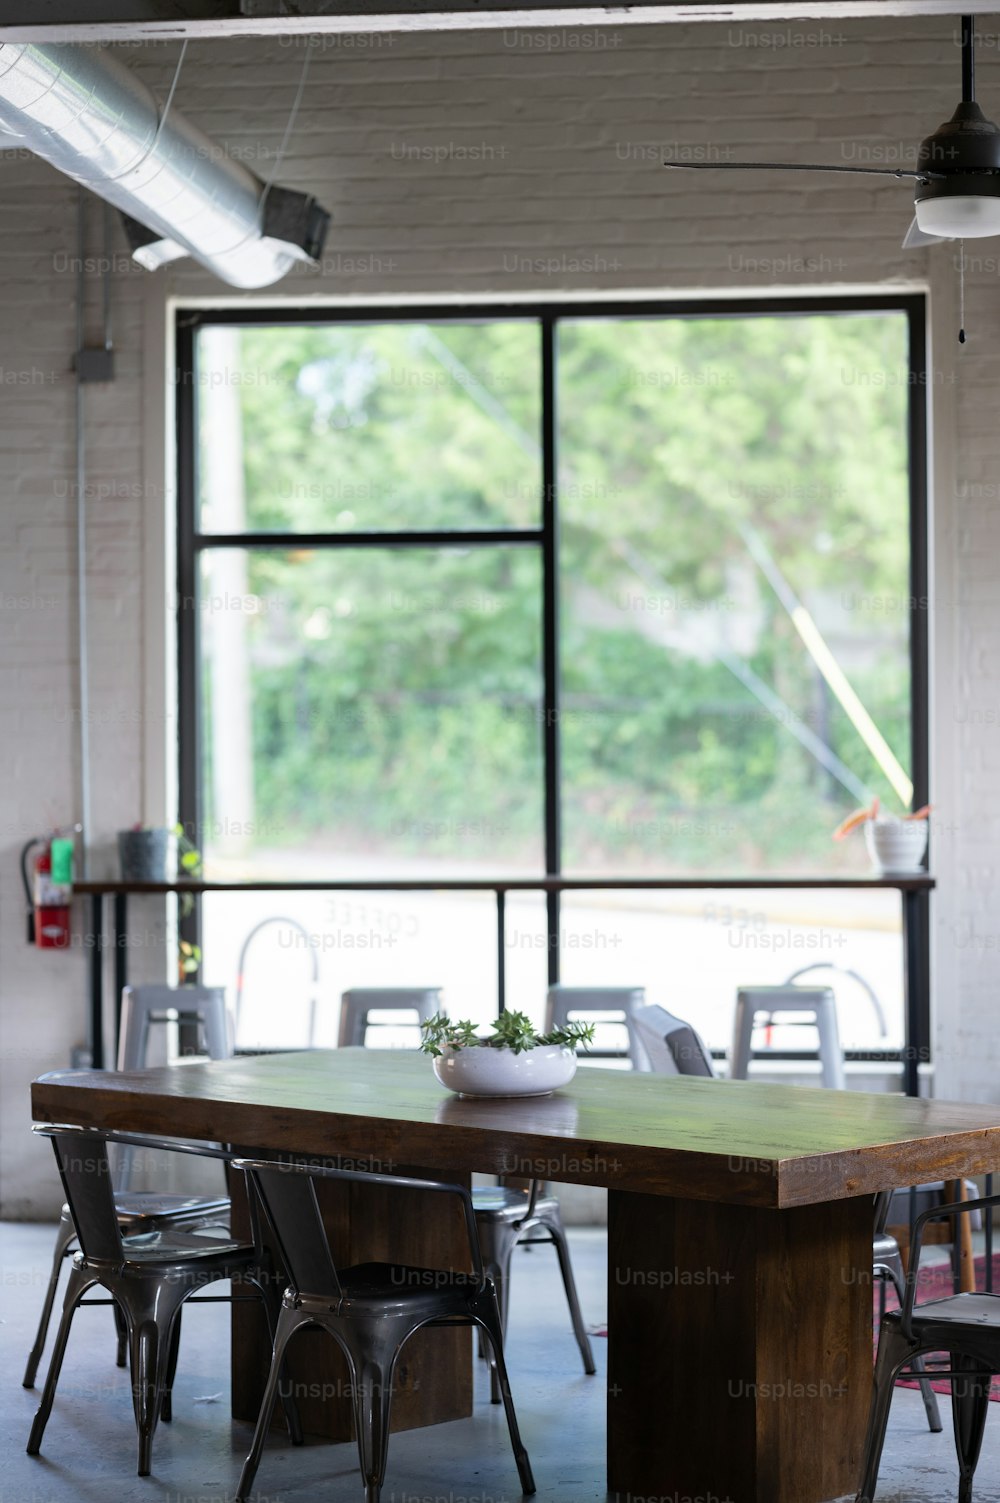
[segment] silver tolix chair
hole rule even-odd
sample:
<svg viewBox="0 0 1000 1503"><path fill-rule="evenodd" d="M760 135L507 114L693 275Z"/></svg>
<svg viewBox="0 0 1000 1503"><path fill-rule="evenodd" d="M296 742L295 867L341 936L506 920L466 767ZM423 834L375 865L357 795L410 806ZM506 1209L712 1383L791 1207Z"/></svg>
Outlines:
<svg viewBox="0 0 1000 1503"><path fill-rule="evenodd" d="M110 1180L107 1146L109 1142L163 1148L162 1142L129 1134L62 1125L34 1127L33 1131L50 1139L81 1247L74 1257L43 1394L31 1428L27 1452L37 1456L51 1410L75 1311L92 1288L103 1287L124 1317L130 1358L134 1414L138 1437L138 1476L150 1475L153 1433L159 1420L171 1420L171 1393L179 1347L181 1308L199 1290L218 1279L250 1283L262 1301L272 1338L277 1317L279 1278L260 1236L255 1206L251 1203L254 1242L241 1242L206 1229L192 1232L170 1226L134 1237L122 1236ZM296 1410L289 1398L284 1407L293 1442L301 1444L302 1436ZM202 1151L182 1144L175 1151L196 1154ZM228 1157L222 1150L208 1151L207 1157Z"/></svg>
<svg viewBox="0 0 1000 1503"><path fill-rule="evenodd" d="M952 1361L946 1371L933 1366L925 1370L931 1377L949 1379L959 1471L958 1503L972 1503L972 1486L989 1409L992 1377L1000 1372L1000 1295L978 1292L961 1293L916 1305L917 1272L923 1230L928 1221L980 1211L991 1212L1000 1205L1000 1194L931 1209L916 1218L904 1298L900 1311L887 1313L881 1323L858 1503L873 1503L894 1384L905 1367L919 1377L923 1371L916 1361L929 1353L946 1352Z"/></svg>
<svg viewBox="0 0 1000 1503"><path fill-rule="evenodd" d="M520 1437L503 1355L502 1330L496 1292L485 1270L469 1191L460 1185L360 1171L348 1171L311 1163L280 1162L239 1158L232 1167L246 1172L263 1206L275 1238L277 1254L290 1279L278 1317L271 1366L252 1443L236 1493L237 1503L244 1503L252 1490L271 1420L286 1347L303 1326L317 1326L336 1340L349 1365L360 1466L364 1480L366 1503L379 1503L387 1460L393 1375L402 1346L418 1329L431 1324L479 1326L492 1347L512 1445L523 1493L535 1493L529 1459ZM317 1178L455 1195L461 1200L472 1261L472 1274L422 1269L401 1264L371 1263L339 1269L335 1266L316 1197Z"/></svg>
<svg viewBox="0 0 1000 1503"><path fill-rule="evenodd" d="M231 1033L227 1025L225 991L221 988L190 987L179 990L160 985L124 988L121 1036L118 1059L119 1071L145 1068L151 1025L175 1021L180 1017L199 1023L210 1059L223 1059L232 1054ZM186 1232L205 1226L229 1228L230 1202L227 1196L138 1190L130 1189L136 1159L132 1147L119 1149L112 1175L115 1192L115 1207L121 1235L133 1236L173 1229ZM76 1233L68 1204L62 1205L51 1268L33 1347L28 1357L22 1383L25 1388L33 1388L47 1335L62 1265L76 1245ZM119 1367L126 1366L126 1334L119 1310L114 1307L118 1334L116 1361ZM164 1141L162 1148L176 1148L172 1141Z"/></svg>

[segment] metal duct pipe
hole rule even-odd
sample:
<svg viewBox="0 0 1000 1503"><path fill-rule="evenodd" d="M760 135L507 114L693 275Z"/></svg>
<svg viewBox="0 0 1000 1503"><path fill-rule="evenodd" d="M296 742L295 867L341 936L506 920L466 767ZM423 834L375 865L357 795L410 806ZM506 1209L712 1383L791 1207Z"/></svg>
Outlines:
<svg viewBox="0 0 1000 1503"><path fill-rule="evenodd" d="M232 286L248 289L272 285L297 263L314 261L320 253L329 216L309 197L275 188L266 193L260 180L172 109L161 126L161 111L151 91L106 50L65 44L0 44L0 129L18 137L23 145L172 244L172 255L188 254ZM170 246L158 260L171 259Z"/></svg>

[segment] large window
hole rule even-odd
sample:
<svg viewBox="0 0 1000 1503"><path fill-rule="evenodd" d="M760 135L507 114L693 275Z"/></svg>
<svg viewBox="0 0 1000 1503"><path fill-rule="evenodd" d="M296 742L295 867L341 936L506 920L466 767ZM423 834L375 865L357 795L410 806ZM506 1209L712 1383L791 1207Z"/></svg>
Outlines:
<svg viewBox="0 0 1000 1503"><path fill-rule="evenodd" d="M418 878L811 876L865 871L862 843L833 846L829 834L846 812L875 796L901 812L926 785L921 424L922 307L917 298L889 297L710 306L408 311L404 314L194 313L180 322L182 815L204 851L210 877L365 880ZM883 1003L885 1034L863 990L845 1006L846 1041L859 1049L903 1042L898 900L893 893L818 893L759 892L739 907L706 893L584 894L558 905L525 895L507 911L506 979L528 1011L539 1013L546 975L640 982L677 1008L688 994L712 1043L725 1043L734 983L782 979L809 959L858 969ZM473 896L396 896L363 945L327 898L295 917L331 955L329 986L443 979L485 1017L494 1003L489 907ZM244 933L283 906L262 894L253 913L220 897L206 901L203 942L208 979L228 980ZM278 925L257 971L280 970Z"/></svg>

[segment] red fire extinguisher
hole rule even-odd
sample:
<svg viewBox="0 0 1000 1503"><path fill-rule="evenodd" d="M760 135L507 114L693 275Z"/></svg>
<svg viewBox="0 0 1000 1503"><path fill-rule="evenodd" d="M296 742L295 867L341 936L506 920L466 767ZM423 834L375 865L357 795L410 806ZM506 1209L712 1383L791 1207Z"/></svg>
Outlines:
<svg viewBox="0 0 1000 1503"><path fill-rule="evenodd" d="M57 835L51 838L33 838L24 845L21 854L21 874L28 902L27 929L28 942L40 948L67 948L70 943L70 905L72 894L72 840ZM30 852L39 845L41 849L32 862L31 881L28 875L28 860Z"/></svg>

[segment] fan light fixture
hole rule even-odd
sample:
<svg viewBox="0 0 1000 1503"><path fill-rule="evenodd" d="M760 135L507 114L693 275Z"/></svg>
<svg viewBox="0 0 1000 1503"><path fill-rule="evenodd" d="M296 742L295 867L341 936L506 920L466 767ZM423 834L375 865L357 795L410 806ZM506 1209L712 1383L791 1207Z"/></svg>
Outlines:
<svg viewBox="0 0 1000 1503"><path fill-rule="evenodd" d="M664 167L683 170L712 170L829 172L911 179L914 183L914 219L902 245L907 250L942 241L1000 235L1000 128L985 116L975 100L973 17L962 16L962 98L953 115L920 144L914 169L787 162L664 162ZM964 328L959 331L959 342L965 342Z"/></svg>
<svg viewBox="0 0 1000 1503"><path fill-rule="evenodd" d="M919 229L924 233L943 239L981 238L1000 234L1000 198L968 194L955 194L948 197L918 200L915 205L916 218Z"/></svg>

